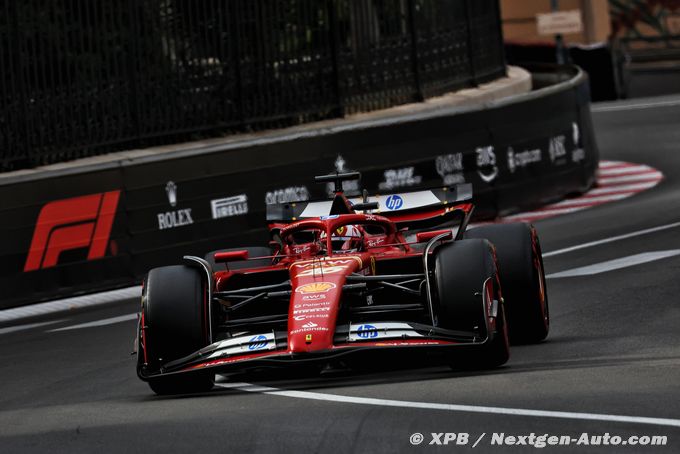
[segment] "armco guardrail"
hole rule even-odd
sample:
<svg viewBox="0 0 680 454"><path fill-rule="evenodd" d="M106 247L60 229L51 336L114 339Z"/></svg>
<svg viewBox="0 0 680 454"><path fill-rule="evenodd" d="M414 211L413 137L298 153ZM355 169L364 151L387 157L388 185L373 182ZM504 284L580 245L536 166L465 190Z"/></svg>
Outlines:
<svg viewBox="0 0 680 454"><path fill-rule="evenodd" d="M0 285L3 290L0 307L9 307L44 299L128 284L141 278L152 266L179 262L183 254L199 254L222 247L265 243L268 239L264 219L265 203L325 197L327 188L313 184L313 175L348 169L363 172L363 186L372 192L387 193L466 182L472 182L478 204L477 217L491 217L551 201L570 193L584 191L593 183L598 157L590 116L587 77L578 68L568 67L536 75L537 84L548 84L551 79L565 81L477 109L430 112L332 128L300 129L208 148L37 176L6 178L0 181L1 216L3 233L0 237Z"/></svg>

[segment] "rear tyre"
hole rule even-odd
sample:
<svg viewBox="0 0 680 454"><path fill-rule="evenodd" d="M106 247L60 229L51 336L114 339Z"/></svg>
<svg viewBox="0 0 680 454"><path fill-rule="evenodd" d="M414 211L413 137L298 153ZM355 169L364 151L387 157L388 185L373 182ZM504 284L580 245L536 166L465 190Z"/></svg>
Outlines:
<svg viewBox="0 0 680 454"><path fill-rule="evenodd" d="M453 330L478 331L482 337L489 336L487 343L480 346L462 347L454 351L448 361L454 369L481 369L494 368L505 364L509 357L509 342L504 310L500 295L500 285L498 280L496 263L490 243L484 240L462 240L445 244L436 250L434 277L438 302L436 309L437 323L439 327ZM491 299L498 301L497 315L490 324L491 332L486 333L484 298L487 285Z"/></svg>
<svg viewBox="0 0 680 454"><path fill-rule="evenodd" d="M466 232L465 238L484 238L494 244L500 271L500 277L506 308L510 336L512 343L533 343L542 341L547 337L550 325L548 298L546 287L542 256L538 235L534 227L524 223L515 223L511 224L501 224L479 227Z"/></svg>
<svg viewBox="0 0 680 454"><path fill-rule="evenodd" d="M138 355L138 370L140 377L158 372L162 364L184 357L208 345L207 292L203 278L198 270L182 265L151 269L145 282L142 303L142 315L145 328L140 340L140 351ZM148 379L149 386L158 395L202 392L210 390L213 386L214 374L200 371L175 375L153 377Z"/></svg>

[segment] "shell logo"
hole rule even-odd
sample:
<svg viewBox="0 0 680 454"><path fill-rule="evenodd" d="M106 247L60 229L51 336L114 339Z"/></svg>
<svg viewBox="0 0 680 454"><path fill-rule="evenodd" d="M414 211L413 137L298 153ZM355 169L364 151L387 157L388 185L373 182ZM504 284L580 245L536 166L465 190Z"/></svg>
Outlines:
<svg viewBox="0 0 680 454"><path fill-rule="evenodd" d="M335 284L327 282L317 282L315 283L311 283L307 284L297 287L295 291L298 293L308 294L311 293L325 293L332 289L336 288Z"/></svg>

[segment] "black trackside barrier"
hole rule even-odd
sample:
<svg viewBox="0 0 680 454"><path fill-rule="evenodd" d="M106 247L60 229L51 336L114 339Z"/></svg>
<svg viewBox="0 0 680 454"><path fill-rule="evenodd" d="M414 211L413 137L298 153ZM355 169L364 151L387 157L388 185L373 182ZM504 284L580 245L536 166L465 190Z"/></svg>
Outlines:
<svg viewBox="0 0 680 454"><path fill-rule="evenodd" d="M594 46L569 46L566 50L570 63L577 65L587 72L589 77L592 100L597 101L611 100L626 97L622 70L620 58L621 54L617 49L608 44ZM544 63L556 63L556 49L553 43L522 44L507 42L505 46L506 57L509 65L528 66Z"/></svg>
<svg viewBox="0 0 680 454"><path fill-rule="evenodd" d="M96 165L92 167L35 176L0 179L0 228L0 308L138 282L151 267L179 263L183 254L200 255L215 249L268 244L264 204L329 197L334 189L334 182L314 183L314 176L337 172L361 171L363 185L370 193L388 194L467 182L473 185L478 217L489 217L533 207L588 188L593 182L598 159L589 110L588 80L576 67L540 68L534 79L544 85L551 80L564 81L481 108L442 110L336 127L294 129L206 149L171 153L156 157ZM360 194L361 187L354 181L343 182L347 194ZM396 197L381 210L400 204Z"/></svg>
<svg viewBox="0 0 680 454"><path fill-rule="evenodd" d="M503 77L505 73L499 0L117 0L95 1L49 0L8 0L0 2L0 172L64 161L115 151L254 130L283 127L416 101Z"/></svg>

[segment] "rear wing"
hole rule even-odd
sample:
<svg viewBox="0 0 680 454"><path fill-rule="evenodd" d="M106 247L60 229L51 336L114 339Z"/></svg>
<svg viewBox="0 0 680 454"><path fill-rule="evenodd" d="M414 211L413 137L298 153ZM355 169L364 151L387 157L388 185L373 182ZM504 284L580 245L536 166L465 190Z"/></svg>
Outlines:
<svg viewBox="0 0 680 454"><path fill-rule="evenodd" d="M352 206L367 203L377 203L378 209L355 212L379 214L390 219L400 227L425 228L430 226L443 224L450 220L448 215L463 210L466 214L473 209L471 205L464 202L470 202L472 198L472 184L460 184L455 186L411 192L403 192L386 195L369 196L366 200L359 197L347 198ZM285 223L306 219L332 215L333 200L296 202L268 205L266 214L268 223Z"/></svg>

